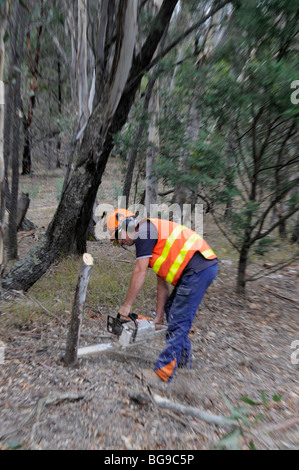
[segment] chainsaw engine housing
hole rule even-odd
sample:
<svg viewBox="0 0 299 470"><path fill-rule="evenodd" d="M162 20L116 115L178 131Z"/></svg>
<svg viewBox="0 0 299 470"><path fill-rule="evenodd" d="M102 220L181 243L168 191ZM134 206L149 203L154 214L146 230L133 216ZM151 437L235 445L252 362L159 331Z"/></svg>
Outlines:
<svg viewBox="0 0 299 470"><path fill-rule="evenodd" d="M134 314L130 314L128 320L120 317L119 315L115 318L108 315L107 326L108 331L114 334L119 337L119 343L123 346L127 346L133 343L141 342L147 338L152 336L155 332L155 327L154 323L145 317Z"/></svg>

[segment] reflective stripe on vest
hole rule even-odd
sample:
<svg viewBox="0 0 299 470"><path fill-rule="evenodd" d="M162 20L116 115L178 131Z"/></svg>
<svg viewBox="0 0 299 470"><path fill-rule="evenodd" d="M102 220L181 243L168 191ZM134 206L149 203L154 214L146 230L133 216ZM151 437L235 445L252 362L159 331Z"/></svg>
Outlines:
<svg viewBox="0 0 299 470"><path fill-rule="evenodd" d="M170 269L170 270L166 278L166 282L172 283L177 272L184 260L186 255L188 252L192 247L196 241L201 239L202 238L196 233L190 237L186 242L180 252Z"/></svg>
<svg viewBox="0 0 299 470"><path fill-rule="evenodd" d="M173 231L167 240L161 256L158 258L154 264L153 269L156 274L158 274L160 268L164 261L166 260L172 246L175 241L180 235L184 229L186 227L178 225Z"/></svg>
<svg viewBox="0 0 299 470"><path fill-rule="evenodd" d="M184 226L171 222L165 220L148 218L156 227L158 231L158 240L149 263L150 266L158 276L170 283L176 285L185 267L191 259L197 250L207 259L214 259L217 257L204 239L195 232Z"/></svg>

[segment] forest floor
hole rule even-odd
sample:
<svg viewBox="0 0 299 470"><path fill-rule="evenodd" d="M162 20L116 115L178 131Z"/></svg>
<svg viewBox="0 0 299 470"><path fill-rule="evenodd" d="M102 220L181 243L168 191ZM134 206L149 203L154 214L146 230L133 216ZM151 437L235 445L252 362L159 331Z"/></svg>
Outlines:
<svg viewBox="0 0 299 470"><path fill-rule="evenodd" d="M169 450L208 450L225 444L221 439L230 434L225 446L245 449L299 449L299 356L298 287L299 265L291 265L263 279L249 283L246 301L236 294L236 255L229 249L211 221L207 219L205 235L219 256L219 275L208 291L198 311L190 336L193 349L193 369L189 371L179 370L171 384L149 384L142 377L141 370L152 367L164 344L163 338L131 348L124 353L107 353L97 357L81 359L76 368L66 368L60 360L66 341L74 293L81 263L79 258L69 258L55 264L26 294L21 292L6 293L1 305L0 326L0 339L4 344L4 360L0 367L0 449L30 449ZM88 250L96 260L90 278L80 344L85 345L113 341L106 329L107 314L115 315L124 298L134 264L134 253L114 248L107 242L88 242ZM30 190L31 204L27 217L40 227L33 235L19 233L19 253L21 257L37 240L51 218L57 204L57 194L61 185L61 173L54 176L21 180L21 189ZM234 429L207 423L186 413L161 408L154 402L152 393L167 398L175 405L180 404L225 417L240 416ZM155 308L156 285L154 274L150 271L135 311L150 316ZM113 186L113 168L104 179L101 190L106 202L111 203L115 197L106 197ZM248 272L256 272L256 266L252 263Z"/></svg>

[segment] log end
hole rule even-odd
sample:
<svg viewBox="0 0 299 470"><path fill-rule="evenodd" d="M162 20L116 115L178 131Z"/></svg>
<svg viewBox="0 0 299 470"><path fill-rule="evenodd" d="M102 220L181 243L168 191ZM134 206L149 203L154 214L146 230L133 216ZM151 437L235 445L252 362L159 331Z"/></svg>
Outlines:
<svg viewBox="0 0 299 470"><path fill-rule="evenodd" d="M90 254L86 253L83 256L83 262L88 266L92 266L94 262L93 258Z"/></svg>

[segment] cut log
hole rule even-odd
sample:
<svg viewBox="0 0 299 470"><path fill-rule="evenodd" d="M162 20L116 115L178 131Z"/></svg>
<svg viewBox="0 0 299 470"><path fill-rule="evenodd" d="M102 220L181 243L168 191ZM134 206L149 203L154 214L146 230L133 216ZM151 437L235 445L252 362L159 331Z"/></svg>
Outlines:
<svg viewBox="0 0 299 470"><path fill-rule="evenodd" d="M166 398L156 394L152 394L153 401L159 408L164 409L170 410L176 413L182 414L185 416L191 416L205 422L209 424L213 424L224 428L228 427L233 428L238 426L238 421L234 420L234 419L212 414L200 409L191 406L187 406L182 404L173 402Z"/></svg>
<svg viewBox="0 0 299 470"><path fill-rule="evenodd" d="M64 359L65 365L72 366L77 363L78 355L78 348L80 336L80 332L82 323L87 289L89 281L91 267L93 266L93 259L91 255L86 252L83 256L83 260L77 284L74 300L70 324L67 338L66 353Z"/></svg>

